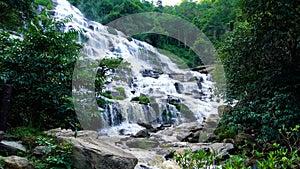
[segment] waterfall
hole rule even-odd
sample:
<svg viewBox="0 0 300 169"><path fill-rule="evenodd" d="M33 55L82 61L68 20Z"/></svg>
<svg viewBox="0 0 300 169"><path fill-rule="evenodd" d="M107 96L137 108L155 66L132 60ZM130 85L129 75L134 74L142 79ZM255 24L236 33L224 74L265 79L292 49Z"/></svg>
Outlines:
<svg viewBox="0 0 300 169"><path fill-rule="evenodd" d="M66 24L66 29L70 29L83 30L79 39L84 43L83 53L91 59L100 59L104 57L123 57L123 63L111 73L111 77L104 87L104 91L109 91L114 95L119 96L119 99L108 99L113 103L104 106L100 111L102 123L101 127L103 132L113 128L122 133L129 133L140 129L136 122L140 120L155 123L169 123L177 125L183 122L202 121L203 117L208 116L213 107L210 101L211 94L210 89L213 84L210 79L210 75L188 70L182 70L166 56L161 54L152 46L144 42L134 39L126 37L123 33L93 21L87 20L80 11L65 0L52 0L55 4L55 18L63 18L69 15L73 16L72 22ZM144 102L140 101L147 98L149 102ZM124 91L121 95L120 88ZM105 54L103 57L103 50Z"/></svg>

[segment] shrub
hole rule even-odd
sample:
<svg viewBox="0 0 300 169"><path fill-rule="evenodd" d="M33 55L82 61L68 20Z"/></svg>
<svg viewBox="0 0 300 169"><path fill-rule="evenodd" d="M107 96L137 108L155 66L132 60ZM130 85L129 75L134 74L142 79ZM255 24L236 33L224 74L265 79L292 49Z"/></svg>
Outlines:
<svg viewBox="0 0 300 169"><path fill-rule="evenodd" d="M44 152L45 154L40 158L33 157L29 160L36 166L34 167L38 169L51 168L64 168L71 169L72 165L71 155L73 150L73 146L72 142L67 142L57 143L55 142L55 138L50 137L46 137L40 136L41 137L37 137L36 143L40 146L46 146L45 150L44 148Z"/></svg>
<svg viewBox="0 0 300 169"><path fill-rule="evenodd" d="M261 149L254 144L245 145L238 148L242 150L237 155L229 155L229 158L226 159L218 157L216 152L210 153L202 150L195 152L189 150L182 153L175 153L175 160L181 167L185 169L200 168L210 168L210 165L217 165L224 169L246 169L257 168L261 169L276 168L280 169L291 168L296 168L300 166L300 161L299 150L300 150L298 133L297 133L300 127L296 125L296 127L288 129L283 127L280 131L282 138L283 144L274 143L269 145L269 142L265 142L262 149ZM245 151L249 145L252 145L252 150ZM259 148L260 150L255 149Z"/></svg>

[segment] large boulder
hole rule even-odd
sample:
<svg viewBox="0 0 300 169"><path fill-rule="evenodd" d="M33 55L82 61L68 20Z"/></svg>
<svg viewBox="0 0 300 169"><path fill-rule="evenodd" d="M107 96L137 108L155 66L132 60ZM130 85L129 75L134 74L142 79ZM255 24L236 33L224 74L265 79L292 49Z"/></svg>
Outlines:
<svg viewBox="0 0 300 169"><path fill-rule="evenodd" d="M26 150L24 146L20 143L15 141L10 141L2 140L0 143L0 155L6 156L9 155L17 155L17 154L22 152L26 152Z"/></svg>
<svg viewBox="0 0 300 169"><path fill-rule="evenodd" d="M4 166L3 169L33 169L34 167L27 159L23 157L13 156L9 156L7 157L3 157L4 162Z"/></svg>
<svg viewBox="0 0 300 169"><path fill-rule="evenodd" d="M74 132L67 130L56 129L45 132L47 134L56 136L58 141L71 141L73 144L73 149L72 160L76 168L84 168L103 169L101 168L110 169L123 169L125 166L129 169L133 169L136 165L138 161L133 155L126 152L118 148L103 142L98 139L98 133L95 131L88 131L86 130L82 131L78 131L76 139L74 136Z"/></svg>

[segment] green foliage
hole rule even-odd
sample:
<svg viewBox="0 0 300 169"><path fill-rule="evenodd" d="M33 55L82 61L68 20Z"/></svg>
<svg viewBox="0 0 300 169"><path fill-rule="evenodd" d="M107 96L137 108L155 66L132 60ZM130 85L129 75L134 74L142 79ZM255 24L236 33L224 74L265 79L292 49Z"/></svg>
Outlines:
<svg viewBox="0 0 300 169"><path fill-rule="evenodd" d="M150 99L149 98L145 96L141 96L140 98L139 96L139 103L142 104L149 104L150 103Z"/></svg>
<svg viewBox="0 0 300 169"><path fill-rule="evenodd" d="M0 79L1 83L11 83L13 86L14 94L12 99L14 105L11 110L11 115L10 119L13 125L20 125L20 124L46 128L51 128L59 126L68 127L70 123L76 121L72 103L71 95L72 73L77 57L82 46L77 41L78 31L61 32L61 30L71 17L65 19L60 21L51 18L47 13L43 12L40 16L29 22L26 27L22 31L22 38L11 38L7 32L0 30Z"/></svg>
<svg viewBox="0 0 300 169"><path fill-rule="evenodd" d="M26 127L20 126L22 127L11 128L9 132L15 137L17 138L15 139L21 140L24 145L26 145L28 152L31 152L36 145L37 145L36 142L37 136L43 136L43 133L39 131L34 128L30 127Z"/></svg>
<svg viewBox="0 0 300 169"><path fill-rule="evenodd" d="M300 61L299 52L299 38L300 34L299 23L299 5L293 1L259 1L252 0L248 1L241 1L240 4L244 21L235 24L235 29L226 36L224 43L221 44L219 50L221 59L223 63L227 81L226 94L228 101L236 100L238 102L231 112L230 112L222 118L222 123L235 125L240 127L247 132L247 128L252 128L254 127L261 139L280 139L280 135L278 131L284 123L288 128L293 127L300 123L300 103L300 73L299 65Z"/></svg>
<svg viewBox="0 0 300 169"><path fill-rule="evenodd" d="M216 1L205 1L198 3L186 1L177 6L156 7L152 4L146 1L142 2L138 0L114 0L110 1L106 0L98 1L93 0L91 1L68 0L74 5L80 9L84 13L87 18L106 24L119 18L127 15L142 12L161 12L178 16L188 21L196 26L207 35L210 40L215 41L220 40L222 35L232 27L237 11L237 0L231 1L222 0ZM172 28L171 32L175 32L178 39L185 37L184 43L180 41L168 36L156 34L148 34L134 35L133 37L149 43L154 46L166 51L173 52L166 55L174 58L171 60L180 60L185 63L179 65L182 66L195 67L203 63L202 62L199 57L192 50L187 47L187 42L191 39L185 34L190 30L182 31L178 31L180 27L185 27L185 25L178 24ZM154 31L164 32L165 26L163 26L169 23L175 24L173 18L164 18L159 21L157 17L149 16L148 20L143 22L147 23L147 29L150 28L149 32ZM130 25L126 25L126 31L130 31ZM116 34L113 30L109 28L109 32Z"/></svg>
<svg viewBox="0 0 300 169"><path fill-rule="evenodd" d="M210 165L214 165L216 163L215 160L217 160L216 155L212 153L208 152L204 150L200 150L196 152L192 152L191 150L186 150L185 152L181 153L176 153L175 156L175 161L184 169L203 168L209 168Z"/></svg>
<svg viewBox="0 0 300 169"><path fill-rule="evenodd" d="M245 156L246 152L236 155L229 155L229 159L222 160L220 156L219 158L216 153L211 153L204 151L206 150L201 150L196 152L192 152L189 150L182 153L175 153L175 160L183 169L204 168L210 168L211 165L215 165L219 166L224 169L250 169L256 165L259 169L278 168L278 169L293 168L299 166L300 162L300 158L298 150L294 150L290 153L287 148L282 147L278 144L275 143L274 146L275 150L273 150L266 152L262 152L255 150L251 151L252 156ZM249 162L254 160L254 164ZM253 164L251 165L248 164Z"/></svg>
<svg viewBox="0 0 300 169"><path fill-rule="evenodd" d="M5 161L4 163L4 158L0 157L0 166L1 168L4 167Z"/></svg>
<svg viewBox="0 0 300 169"><path fill-rule="evenodd" d="M111 95L111 91L104 91L106 92L102 92L101 95L107 98L112 99L113 97Z"/></svg>
<svg viewBox="0 0 300 169"><path fill-rule="evenodd" d="M51 0L34 0L34 4L37 6L40 5L46 7L48 9L53 9L54 5L52 1L51 3Z"/></svg>
<svg viewBox="0 0 300 169"><path fill-rule="evenodd" d="M122 87L116 87L115 89L121 94L118 96L112 97L115 99L120 100L124 100L126 96L125 93L125 89Z"/></svg>
<svg viewBox="0 0 300 169"><path fill-rule="evenodd" d="M32 4L34 0L0 0L0 28L6 30L11 30L16 31L22 28L26 22L34 18L35 14L34 10L31 4Z"/></svg>
<svg viewBox="0 0 300 169"><path fill-rule="evenodd" d="M72 164L71 155L73 150L73 146L72 142L67 142L57 143L55 142L55 138L45 137L37 137L36 143L40 146L47 146L44 150L44 154L40 159L33 157L29 160L35 165L35 168L42 169L47 168L51 169L56 168L63 168L70 169L72 168Z"/></svg>
<svg viewBox="0 0 300 169"><path fill-rule="evenodd" d="M117 58L105 58L99 61L97 75L96 73L95 86L95 90L97 94L101 95L102 91L103 93L103 88L106 80L108 76L107 72L108 73L111 70L116 68L121 64L123 59L119 57Z"/></svg>
<svg viewBox="0 0 300 169"><path fill-rule="evenodd" d="M217 139L220 140L222 140L226 138L234 138L237 134L237 133L234 129L230 128L227 128L223 131L219 131L217 135Z"/></svg>
<svg viewBox="0 0 300 169"><path fill-rule="evenodd" d="M144 96L139 96L141 97L134 97L130 100L133 101L137 101L141 104L149 104L150 103L150 99L148 97Z"/></svg>

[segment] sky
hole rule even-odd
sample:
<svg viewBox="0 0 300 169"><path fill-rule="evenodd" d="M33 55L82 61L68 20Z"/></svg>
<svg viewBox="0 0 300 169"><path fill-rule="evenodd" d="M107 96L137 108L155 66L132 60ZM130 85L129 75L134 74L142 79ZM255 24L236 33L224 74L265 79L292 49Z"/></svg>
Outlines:
<svg viewBox="0 0 300 169"><path fill-rule="evenodd" d="M162 0L162 5L165 6L165 5L172 6L180 4L182 1L183 0ZM152 2L153 1L155 3L158 1L156 0L148 0L146 1ZM193 0L193 2L197 1L199 0Z"/></svg>
<svg viewBox="0 0 300 169"><path fill-rule="evenodd" d="M163 5L169 5L169 6L178 4L183 0L162 0Z"/></svg>
<svg viewBox="0 0 300 169"><path fill-rule="evenodd" d="M163 6L167 5L172 6L180 3L182 0L162 0L162 2ZM157 0L146 0L150 2L154 1L155 4Z"/></svg>

